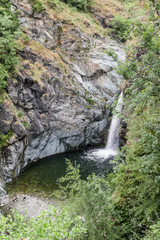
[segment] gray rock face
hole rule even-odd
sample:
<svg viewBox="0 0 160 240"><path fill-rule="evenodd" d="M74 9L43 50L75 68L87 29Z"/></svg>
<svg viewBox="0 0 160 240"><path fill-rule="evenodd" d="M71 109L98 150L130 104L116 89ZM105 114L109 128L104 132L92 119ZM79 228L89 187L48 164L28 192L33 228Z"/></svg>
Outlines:
<svg viewBox="0 0 160 240"><path fill-rule="evenodd" d="M6 195L6 191L0 186L0 199L4 197Z"/></svg>
<svg viewBox="0 0 160 240"><path fill-rule="evenodd" d="M108 103L113 101L115 94L119 91L121 83L121 76L118 76L118 75L115 70L118 64L114 61L112 57L107 55L104 51L104 50L112 48L112 49L117 55L119 60L124 61L125 57L123 50L119 47L118 48L117 43L113 42L110 41L106 39L106 42L104 42L99 40L95 40L94 43L96 47L88 51L87 56L80 56L80 58L77 65L77 62L73 67L75 77L87 92L91 92L89 93L93 95L91 96L97 95L101 96L106 99Z"/></svg>
<svg viewBox="0 0 160 240"><path fill-rule="evenodd" d="M46 14L43 16L38 16L35 21L34 17L22 10L25 5L30 10L29 6L21 2L19 19L22 27L25 28L27 33L31 39L20 53L21 59L21 65L14 80L10 79L8 90L10 105L6 102L0 105L0 133L5 134L11 131L12 135L7 142L7 146L3 147L0 152L0 161L1 173L5 182L9 182L20 173L21 169L30 163L44 157L55 154L74 150L91 145L97 145L103 142L103 138L108 121L109 111L107 107L112 103L115 98L115 94L120 91L121 80L121 76L117 75L116 70L117 64L112 57L107 55L104 50L112 48L114 52L118 55L119 60L124 60L125 56L122 46L114 41L107 38L99 40L85 33L71 25L67 25L67 32L61 31L61 45L56 49L58 37L60 29L66 28L66 24L54 21ZM68 37L72 35L72 42Z"/></svg>
<svg viewBox="0 0 160 240"><path fill-rule="evenodd" d="M8 201L8 199L7 194L2 185L0 181L0 207L1 207L7 203Z"/></svg>

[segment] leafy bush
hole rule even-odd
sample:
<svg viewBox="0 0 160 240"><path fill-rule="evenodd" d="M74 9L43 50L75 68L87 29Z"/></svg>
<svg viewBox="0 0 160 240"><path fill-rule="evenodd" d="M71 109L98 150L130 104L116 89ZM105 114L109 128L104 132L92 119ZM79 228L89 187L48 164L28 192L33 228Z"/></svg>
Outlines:
<svg viewBox="0 0 160 240"><path fill-rule="evenodd" d="M49 8L53 8L57 11L55 12L59 12L57 13L61 12L64 8L65 10L66 5L65 7L65 3L59 0L47 0L47 5L48 3Z"/></svg>
<svg viewBox="0 0 160 240"><path fill-rule="evenodd" d="M6 87L7 85L7 80L9 77L8 71L6 71L6 70L4 66L5 65L0 64L0 89L2 89Z"/></svg>
<svg viewBox="0 0 160 240"><path fill-rule="evenodd" d="M131 27L132 29L132 24L131 20L120 15L119 15L115 17L110 24L111 24L112 28L111 33L110 33L114 38L116 37L122 41L123 42L124 42L130 37Z"/></svg>
<svg viewBox="0 0 160 240"><path fill-rule="evenodd" d="M115 218L118 218L118 213L115 212L112 195L112 189L110 184L108 181L106 176L99 177L94 174L90 176L88 176L87 180L81 180L79 173L79 165L72 165L68 159L67 162L67 166L66 175L59 180L60 188L60 193L59 191L60 196L64 196L64 189L67 190L68 203L71 215L74 217L78 215L84 219L84 226L86 230L86 237L83 239L94 240L99 240L106 239L119 240L121 235L119 231L119 228L115 226Z"/></svg>
<svg viewBox="0 0 160 240"><path fill-rule="evenodd" d="M17 31L18 27L18 21L16 15L12 14L10 10L11 5L9 1L5 0L1 0L0 3L0 89L5 88L7 85L7 80L9 77L9 73L14 71L14 68L18 61L16 54L16 47L15 38L17 37L18 33Z"/></svg>
<svg viewBox="0 0 160 240"><path fill-rule="evenodd" d="M86 230L83 225L83 221L80 216L71 217L67 210L62 210L60 214L54 207L50 207L50 210L42 212L40 216L35 218L31 218L28 220L23 216L17 213L18 212L13 212L13 216L9 215L8 217L0 216L0 239L12 240L23 239L39 239L43 240L45 239L62 240L66 239L73 240L84 240Z"/></svg>
<svg viewBox="0 0 160 240"><path fill-rule="evenodd" d="M45 11L45 6L43 0L31 0L32 8L33 12L35 12L39 13L43 11L44 9Z"/></svg>
<svg viewBox="0 0 160 240"><path fill-rule="evenodd" d="M155 224L150 226L150 230L148 232L147 236L144 237L143 240L159 240L160 238L160 221L159 221Z"/></svg>
<svg viewBox="0 0 160 240"><path fill-rule="evenodd" d="M66 200L66 198L75 196L75 195L80 189L81 184L82 182L80 178L80 170L79 172L80 165L76 165L76 161L74 165L72 165L69 159L66 159L67 168L66 169L66 173L64 177L62 177L58 180L59 188L59 189L56 194L57 194L58 197L59 193L61 197L63 196Z"/></svg>
<svg viewBox="0 0 160 240"><path fill-rule="evenodd" d="M87 11L88 8L92 5L94 0L64 0L62 1L70 5L71 6L75 7L81 10Z"/></svg>

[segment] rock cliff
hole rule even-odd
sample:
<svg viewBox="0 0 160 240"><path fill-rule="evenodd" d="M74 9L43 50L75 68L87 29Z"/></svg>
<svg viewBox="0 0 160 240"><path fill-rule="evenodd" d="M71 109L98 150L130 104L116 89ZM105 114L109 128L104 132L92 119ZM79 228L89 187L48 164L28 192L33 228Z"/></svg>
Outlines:
<svg viewBox="0 0 160 240"><path fill-rule="evenodd" d="M83 30L81 27L63 19L59 19L49 12L45 11L41 13L32 13L31 5L26 1L17 1L13 0L13 11L18 9L20 26L24 35L17 40L20 46L19 54L20 58L19 64L14 75L10 78L7 93L5 91L0 107L0 133L8 136L7 141L0 151L0 156L1 178L7 183L20 173L21 169L30 163L44 157L58 153L69 151L88 146L96 145L103 142L103 136L107 125L109 113L109 107L115 98L115 94L120 91L121 80L121 76L117 75L115 69L118 63L104 51L111 48L117 55L119 60L124 60L125 56L122 45L107 37L101 36L94 32L92 33Z"/></svg>

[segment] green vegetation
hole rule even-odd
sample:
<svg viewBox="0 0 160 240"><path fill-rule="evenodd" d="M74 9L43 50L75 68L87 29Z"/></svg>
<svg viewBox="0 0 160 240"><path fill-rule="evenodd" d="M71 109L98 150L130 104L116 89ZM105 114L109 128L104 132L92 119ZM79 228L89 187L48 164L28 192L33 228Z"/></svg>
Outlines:
<svg viewBox="0 0 160 240"><path fill-rule="evenodd" d="M18 27L18 22L17 17L15 13L13 14L10 10L11 6L10 1L6 0L0 0L0 89L5 88L7 85L7 79L9 78L9 74L14 71L14 68L18 61L16 54L16 47L15 38L17 37L18 33L17 31Z"/></svg>
<svg viewBox="0 0 160 240"><path fill-rule="evenodd" d="M45 8L44 1L43 0L31 0L32 8L34 14L36 12L39 13L41 12L46 9Z"/></svg>
<svg viewBox="0 0 160 240"><path fill-rule="evenodd" d="M150 226L150 230L148 232L147 236L144 237L143 240L159 240L160 236L160 221L159 221L155 224Z"/></svg>
<svg viewBox="0 0 160 240"><path fill-rule="evenodd" d="M88 103L92 105L97 102L96 101L96 100L93 99L86 95L85 98Z"/></svg>
<svg viewBox="0 0 160 240"><path fill-rule="evenodd" d="M57 13L60 13L64 8L65 10L66 4L65 3L58 0L47 0L47 4L49 7L50 8L55 9Z"/></svg>
<svg viewBox="0 0 160 240"><path fill-rule="evenodd" d="M145 22L136 20L134 24L133 38L134 44L129 47L126 62L120 66L119 71L130 84L130 86L126 91L126 98L125 109L126 121L128 125L127 142L127 146L123 149L124 153L125 161L121 164L114 177L115 191L118 195L117 200L117 208L122 211L121 215L122 221L119 223L122 224L124 220L124 212L121 210L125 209L125 226L126 230L125 235L129 235L137 239L144 235L150 225L159 220L160 201L159 200L160 170L160 165L159 161L160 157L160 121L159 117L160 113L160 64L159 60L160 52L160 31L159 18L153 5L150 5L150 12L153 13L149 15Z"/></svg>
<svg viewBox="0 0 160 240"><path fill-rule="evenodd" d="M63 210L60 215L57 210L52 206L49 211L43 212L40 216L36 218L32 218L28 220L24 217L16 212L11 216L5 217L1 216L0 221L0 239L12 240L25 239L29 239L33 240L37 239L44 240L44 239L61 240L67 239L74 240L83 240L86 231L83 225L83 220L78 216L71 218L70 214L67 210Z"/></svg>
<svg viewBox="0 0 160 240"><path fill-rule="evenodd" d="M3 135L5 134L0 134L0 149L5 146L6 146L7 142L12 135L13 135L13 133L11 130L7 133L9 134Z"/></svg>
<svg viewBox="0 0 160 240"><path fill-rule="evenodd" d="M23 112L19 111L17 114L18 117L21 118L23 117Z"/></svg>
<svg viewBox="0 0 160 240"><path fill-rule="evenodd" d="M46 2L49 7L51 8L55 8L58 13L60 10L65 9L66 5L66 4L73 9L76 8L82 11L88 12L87 11L91 6L94 2L94 0L47 0ZM45 4L46 3L42 0L30 0L32 7L33 13L39 13L45 10L46 9Z"/></svg>
<svg viewBox="0 0 160 240"><path fill-rule="evenodd" d="M111 204L111 190L108 182L106 177L98 177L94 175L88 177L86 181L80 179L79 170L79 166L73 165L67 160L67 164L68 166L66 171L66 175L59 180L60 186L60 196L68 196L68 204L70 207L70 212L72 216L81 216L84 221L84 227L86 230L86 235L84 239L96 240L107 239L114 239L111 234L111 230L114 226L112 218L112 214L114 210ZM114 228L113 230L112 234L114 232Z"/></svg>
<svg viewBox="0 0 160 240"><path fill-rule="evenodd" d="M49 7L53 8L53 7L55 8L56 6L56 10L59 11L65 8L65 4L69 4L67 5L72 8L76 8L83 11L87 11L91 6L94 2L94 0L60 0L62 1L58 0L47 0L47 3Z"/></svg>
<svg viewBox="0 0 160 240"><path fill-rule="evenodd" d="M23 125L26 129L27 131L30 127L30 125L27 121L23 121L22 123Z"/></svg>
<svg viewBox="0 0 160 240"><path fill-rule="evenodd" d="M118 57L116 53L114 52L112 48L110 49L103 50L105 51L103 52L108 54L107 55L112 57L114 61L118 61Z"/></svg>
<svg viewBox="0 0 160 240"><path fill-rule="evenodd" d="M93 4L94 0L63 0L63 1L73 7L75 7L81 10L87 11L88 8Z"/></svg>
<svg viewBox="0 0 160 240"><path fill-rule="evenodd" d="M129 37L130 37L130 33L133 25L131 20L128 18L124 17L120 15L118 15L114 18L113 19L111 23L112 28L109 32L110 35L114 38L118 38L120 41L125 42L126 42Z"/></svg>

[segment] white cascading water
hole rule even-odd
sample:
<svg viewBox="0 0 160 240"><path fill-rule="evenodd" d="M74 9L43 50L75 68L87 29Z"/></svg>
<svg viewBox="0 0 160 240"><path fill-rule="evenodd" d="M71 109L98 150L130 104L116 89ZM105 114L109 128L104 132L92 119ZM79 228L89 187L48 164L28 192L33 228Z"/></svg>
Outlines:
<svg viewBox="0 0 160 240"><path fill-rule="evenodd" d="M120 117L120 115L122 110L123 100L123 93L122 91L119 97L118 102L116 106L115 111L116 112L113 116L110 127L109 132L108 138L105 150L111 153L113 154L111 155L115 155L117 152L117 150L119 146L119 132L120 120L121 122Z"/></svg>
<svg viewBox="0 0 160 240"><path fill-rule="evenodd" d="M96 150L92 151L91 155L89 156L93 159L95 157L100 159L106 159L114 156L117 154L117 150L119 146L119 135L120 119L120 115L122 110L123 102L123 92L121 92L120 96L119 96L117 104L115 109L115 113L113 116L110 127L108 137L107 143L105 148L103 149Z"/></svg>

